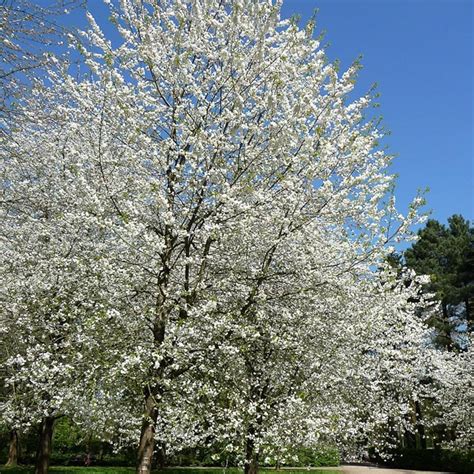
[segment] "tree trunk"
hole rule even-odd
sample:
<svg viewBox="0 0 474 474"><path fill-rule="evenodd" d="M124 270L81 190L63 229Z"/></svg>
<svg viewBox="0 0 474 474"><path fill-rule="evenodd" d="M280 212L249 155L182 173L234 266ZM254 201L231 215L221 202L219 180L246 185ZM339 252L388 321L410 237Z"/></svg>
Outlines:
<svg viewBox="0 0 474 474"><path fill-rule="evenodd" d="M415 449L416 447L416 435L410 431L409 430L405 430L404 437L404 446L407 448L411 449Z"/></svg>
<svg viewBox="0 0 474 474"><path fill-rule="evenodd" d="M407 419L409 423L409 428L405 430L404 439L405 437L405 447L412 449L416 449L417 445L416 426L417 426L416 419L416 414L413 408L413 402L409 402L412 409L410 413L406 415Z"/></svg>
<svg viewBox="0 0 474 474"><path fill-rule="evenodd" d="M258 470L258 453L255 452L255 444L254 439L255 431L252 426L248 428L248 433L246 443L246 456L244 468L244 474L257 474Z"/></svg>
<svg viewBox="0 0 474 474"><path fill-rule="evenodd" d="M152 466L155 446L155 434L158 409L155 396L161 392L158 384L154 387L147 386L144 392L145 400L145 412L141 432L138 451L137 474L150 474ZM160 348L165 338L165 325L166 315L163 308L163 300L159 298L158 305L159 309L153 327L153 337L155 346ZM159 380L163 375L163 371L166 363L162 360L158 369L151 369L150 377Z"/></svg>
<svg viewBox="0 0 474 474"><path fill-rule="evenodd" d="M18 462L18 445L19 447L18 435L17 431L13 428L10 432L10 438L8 456L6 464L6 466L16 466Z"/></svg>
<svg viewBox="0 0 474 474"><path fill-rule="evenodd" d="M147 389L145 396L146 396L145 403L146 403L145 414L142 427L139 446L138 455L137 474L150 474L151 472L154 451L155 443L155 427L158 413L155 401L149 389Z"/></svg>
<svg viewBox="0 0 474 474"><path fill-rule="evenodd" d="M244 469L244 474L257 474L258 472L258 454L254 453L250 459L250 461L246 460L246 463Z"/></svg>
<svg viewBox="0 0 474 474"><path fill-rule="evenodd" d="M449 322L448 306L446 302L442 300L442 311L443 315L442 326L439 330L439 338L442 345L447 351L453 351L455 345L452 339L451 330L451 326Z"/></svg>
<svg viewBox="0 0 474 474"><path fill-rule="evenodd" d="M35 474L47 474L49 469L50 459L52 448L52 441L55 417L45 417L42 422L36 462L35 470Z"/></svg>
<svg viewBox="0 0 474 474"><path fill-rule="evenodd" d="M166 451L164 443L161 443L158 448L157 451L157 460L158 468L161 470L165 468L166 464Z"/></svg>
<svg viewBox="0 0 474 474"><path fill-rule="evenodd" d="M423 419L421 409L421 405L419 401L415 401L415 409L417 424L417 429L419 436L419 440L420 448L426 451L427 447L425 428L423 423Z"/></svg>

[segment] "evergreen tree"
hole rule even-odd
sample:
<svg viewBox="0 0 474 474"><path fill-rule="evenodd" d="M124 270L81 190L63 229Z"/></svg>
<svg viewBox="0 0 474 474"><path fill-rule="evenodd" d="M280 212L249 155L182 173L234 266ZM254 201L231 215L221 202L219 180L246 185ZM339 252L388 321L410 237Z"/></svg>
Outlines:
<svg viewBox="0 0 474 474"><path fill-rule="evenodd" d="M418 232L419 240L410 248L405 251L405 260L408 267L413 269L419 274L429 275L431 280L426 286L426 291L435 293L437 299L441 302L442 312L433 318L431 322L437 333L436 342L440 345L449 349L458 348L463 345L461 334L472 328L474 288L474 229L469 222L459 215L453 215L448 220L448 227L435 220L429 220L424 228Z"/></svg>

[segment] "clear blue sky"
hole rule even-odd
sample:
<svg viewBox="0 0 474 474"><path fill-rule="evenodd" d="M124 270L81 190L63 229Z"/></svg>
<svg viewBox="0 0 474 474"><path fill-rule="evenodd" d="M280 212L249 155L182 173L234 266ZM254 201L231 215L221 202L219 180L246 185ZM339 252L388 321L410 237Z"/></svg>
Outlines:
<svg viewBox="0 0 474 474"><path fill-rule="evenodd" d="M325 42L331 43L327 53L330 59L340 59L343 67L348 65L361 53L364 67L359 76L358 92L364 93L372 83L377 82L381 106L378 110L391 134L386 140L391 153L397 154L392 170L399 174L397 196L400 209L404 210L418 188L430 187L427 209L432 209L432 217L444 222L451 214L460 213L472 221L474 216L473 91L473 0L285 0L283 10L284 17L297 13L306 21L317 7L317 33L326 30Z"/></svg>
<svg viewBox="0 0 474 474"><path fill-rule="evenodd" d="M396 195L399 209L403 211L419 189L429 188L427 210L432 210L432 217L444 222L454 213L460 213L472 221L474 216L473 93L473 0L284 0L282 14L284 18L300 13L303 24L318 9L316 34L326 30L325 42L331 43L327 53L331 60L339 59L343 69L361 54L364 67L360 74L357 89L359 95L363 94L377 81L381 107L378 111L384 118L384 126L393 133L385 140L390 152L397 155L392 170L399 175ZM107 14L102 0L89 0L89 8L108 34L106 23ZM67 24L83 28L87 25L83 14L77 11L67 17ZM38 0L38 3L51 3L51 0Z"/></svg>

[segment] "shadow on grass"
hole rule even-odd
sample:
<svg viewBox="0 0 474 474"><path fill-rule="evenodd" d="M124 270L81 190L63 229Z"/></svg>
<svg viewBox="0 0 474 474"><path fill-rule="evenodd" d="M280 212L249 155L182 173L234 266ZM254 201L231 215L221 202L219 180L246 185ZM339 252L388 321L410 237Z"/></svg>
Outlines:
<svg viewBox="0 0 474 474"><path fill-rule="evenodd" d="M111 467L93 466L87 467L65 466L53 466L49 469L51 474L135 474L135 469L131 467ZM214 468L204 467L196 467L176 468L166 468L160 471L153 471L153 474L190 474L194 473L201 474L242 474L243 470L236 468L230 468L226 469L219 467ZM340 474L340 471L325 469L312 468L308 469L300 468L287 468L277 471L274 469L264 468L259 471L268 474L278 472L282 474ZM20 466L10 467L0 466L0 474L33 474L35 469L31 466Z"/></svg>

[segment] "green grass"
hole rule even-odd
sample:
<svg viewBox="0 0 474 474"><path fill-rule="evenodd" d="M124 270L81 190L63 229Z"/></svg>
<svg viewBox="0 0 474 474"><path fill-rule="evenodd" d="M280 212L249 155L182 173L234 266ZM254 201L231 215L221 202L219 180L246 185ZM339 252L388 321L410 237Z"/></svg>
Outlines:
<svg viewBox="0 0 474 474"><path fill-rule="evenodd" d="M88 467L66 466L52 466L49 471L53 474L134 474L134 468L126 467ZM19 466L8 468L1 466L0 469L0 474L31 474L35 471L33 466Z"/></svg>
<svg viewBox="0 0 474 474"><path fill-rule="evenodd" d="M134 474L136 469L129 467L100 467L52 466L50 469L51 474ZM174 468L167 468L161 471L154 471L154 473L175 474L189 474L193 472L200 474L217 474L224 473L224 468L194 467L182 467ZM286 474L340 474L340 471L322 469L286 468L282 471ZM35 469L31 466L26 466L8 467L0 466L0 474L32 474ZM242 470L235 468L229 468L225 470L225 474L242 474ZM260 470L268 473L275 472L274 469L264 468Z"/></svg>

